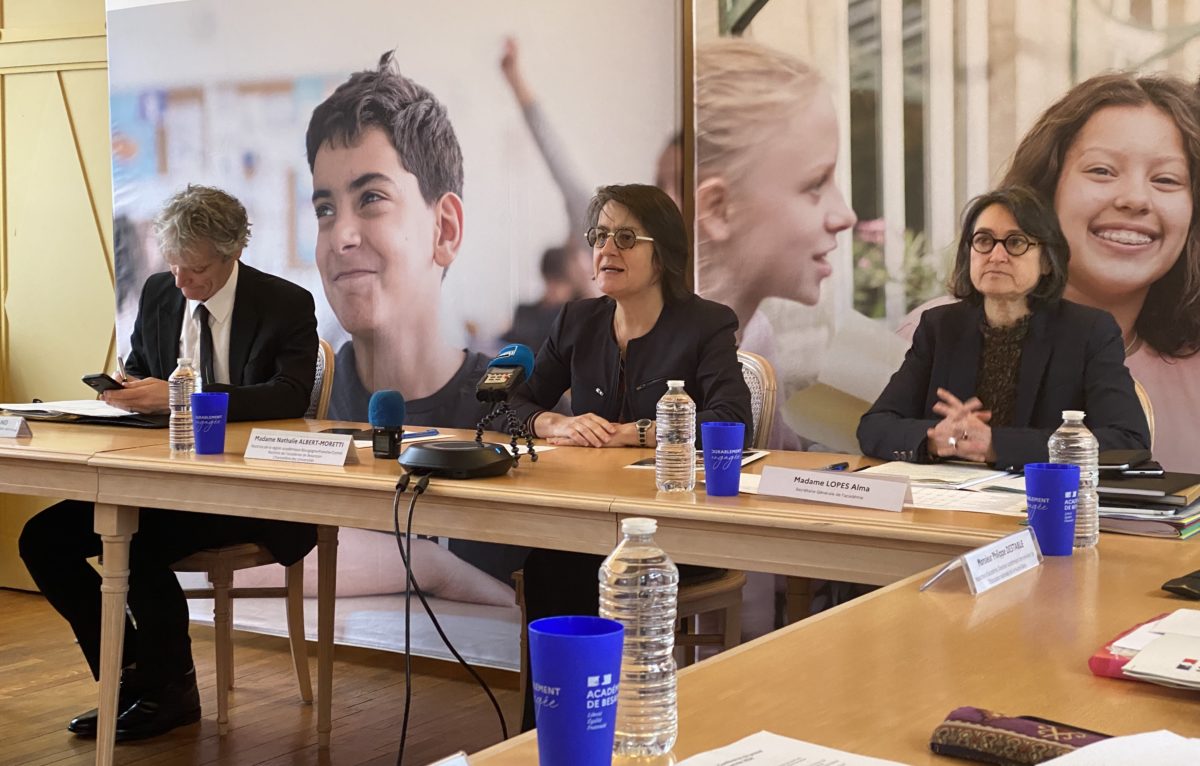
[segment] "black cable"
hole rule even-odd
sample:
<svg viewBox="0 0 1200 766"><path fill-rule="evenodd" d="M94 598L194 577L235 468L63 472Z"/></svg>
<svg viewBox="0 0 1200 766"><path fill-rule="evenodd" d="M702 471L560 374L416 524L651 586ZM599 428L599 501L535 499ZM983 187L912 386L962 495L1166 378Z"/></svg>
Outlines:
<svg viewBox="0 0 1200 766"><path fill-rule="evenodd" d="M481 687L491 702L499 720L502 733L502 740L508 739L507 724L497 699L486 682L455 648L443 629L413 574L410 562L412 529L416 499L427 490L431 475L422 473L413 489L413 495L410 501L406 529L402 538L399 523L399 496L408 486L407 478L412 474L404 473L403 488L399 481L393 504L394 529L403 562L406 568L405 621L405 677L406 681L405 702L397 766L402 766L408 728L411 699L411 650L410 641L411 595L415 592L443 643L456 659Z"/></svg>
<svg viewBox="0 0 1200 766"><path fill-rule="evenodd" d="M396 753L396 766L402 766L404 761L404 743L408 742L408 714L413 704L413 584L413 569L408 563L410 554L413 549L413 512L419 492L413 490L413 497L408 503L408 530L401 539L400 535L400 492L396 491L396 500L391 504L392 524L396 533L396 540L400 548L400 556L404 562L404 638L404 717L400 725L400 753ZM427 481L427 477L420 477Z"/></svg>

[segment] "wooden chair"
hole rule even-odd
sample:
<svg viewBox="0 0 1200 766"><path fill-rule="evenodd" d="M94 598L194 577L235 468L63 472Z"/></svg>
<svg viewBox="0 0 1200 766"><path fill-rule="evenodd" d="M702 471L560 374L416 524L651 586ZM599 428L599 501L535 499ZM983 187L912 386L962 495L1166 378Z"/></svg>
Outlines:
<svg viewBox="0 0 1200 766"><path fill-rule="evenodd" d="M1148 425L1150 437L1150 445L1152 451L1155 438L1155 419L1153 406L1148 393L1140 382L1134 379L1135 392L1143 409Z"/></svg>
<svg viewBox="0 0 1200 766"><path fill-rule="evenodd" d="M767 359L755 353L739 350L737 355L742 367L743 377L750 390L753 422L753 437L752 446L756 449L766 449L772 430L775 410L777 385L776 376L773 366Z"/></svg>
<svg viewBox="0 0 1200 766"><path fill-rule="evenodd" d="M250 543L200 551L174 564L172 568L177 572L205 572L211 588L184 590L188 599L212 598L214 602L214 629L216 649L218 731L221 736L228 732L228 693L233 686L232 598L285 598L288 632L294 668L302 702L312 704L313 696L305 640L304 602L303 593L304 565L302 560L286 568L285 585L281 587L232 588L233 571L277 562L265 547ZM316 376L308 416L325 417L332 387L335 363L333 349L327 341L321 339L316 368ZM318 546L324 551L337 544L337 527L318 527ZM332 646L318 645L318 663L321 668L332 666ZM330 604L334 593L322 591L318 594L320 610ZM329 707L330 701L323 697L319 702L323 710ZM320 562L323 568L328 557L323 555Z"/></svg>

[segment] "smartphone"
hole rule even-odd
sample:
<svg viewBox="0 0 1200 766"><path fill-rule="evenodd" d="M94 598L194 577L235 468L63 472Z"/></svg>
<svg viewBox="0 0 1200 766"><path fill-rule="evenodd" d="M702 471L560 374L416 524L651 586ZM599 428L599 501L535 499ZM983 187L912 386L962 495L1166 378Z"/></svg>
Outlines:
<svg viewBox="0 0 1200 766"><path fill-rule="evenodd" d="M1149 477L1163 476L1165 472L1161 465L1154 461L1146 461L1146 462L1133 466L1120 472L1120 476L1129 477L1151 476Z"/></svg>
<svg viewBox="0 0 1200 766"><path fill-rule="evenodd" d="M100 373L86 375L82 377L82 382L89 386L98 393L102 393L106 391L123 389L124 386L105 373Z"/></svg>
<svg viewBox="0 0 1200 766"><path fill-rule="evenodd" d="M1133 450L1104 450L1098 456L1098 466L1100 470L1121 471L1127 471L1151 460L1150 450L1140 449Z"/></svg>

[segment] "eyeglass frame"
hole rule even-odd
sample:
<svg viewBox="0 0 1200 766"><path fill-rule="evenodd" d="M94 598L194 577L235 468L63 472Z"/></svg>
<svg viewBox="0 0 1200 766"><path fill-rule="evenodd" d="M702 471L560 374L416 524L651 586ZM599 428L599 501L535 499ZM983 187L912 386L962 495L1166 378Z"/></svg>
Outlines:
<svg viewBox="0 0 1200 766"><path fill-rule="evenodd" d="M1022 233L1013 233L1001 239L986 231L977 231L971 235L970 246L972 251L984 255L990 255L998 244L1002 246L1007 255L1011 257L1019 257L1029 252L1031 248L1040 246L1044 243ZM1009 245L1009 240L1014 238L1024 239L1027 243L1027 247L1019 252L1013 252ZM985 251L976 246L976 240L982 236L992 240L992 245Z"/></svg>
<svg viewBox="0 0 1200 766"><path fill-rule="evenodd" d="M635 230L629 227L620 227L614 230L603 229L593 225L586 231L584 236L590 247L604 248L610 236L618 250L628 250L634 248L639 241L654 242L654 238L637 234ZM627 247L622 247L617 240L617 235L623 231L628 231L634 238L635 242Z"/></svg>

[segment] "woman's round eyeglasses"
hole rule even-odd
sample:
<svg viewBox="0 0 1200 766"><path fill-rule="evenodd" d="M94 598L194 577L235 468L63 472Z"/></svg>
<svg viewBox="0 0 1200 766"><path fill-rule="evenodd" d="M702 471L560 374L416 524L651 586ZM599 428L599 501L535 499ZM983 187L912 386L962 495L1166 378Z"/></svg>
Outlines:
<svg viewBox="0 0 1200 766"><path fill-rule="evenodd" d="M998 243L1002 243L1003 248L1010 256L1019 256L1027 252L1030 248L1042 244L1022 234L1011 234L1002 239L998 239L989 233L980 231L974 234L971 240L971 248L981 254L990 254Z"/></svg>
<svg viewBox="0 0 1200 766"><path fill-rule="evenodd" d="M589 246L603 248L611 235L618 249L623 250L631 249L640 241L654 242L654 238L637 234L634 230L627 228L619 228L614 231L596 227L590 227L584 235Z"/></svg>

